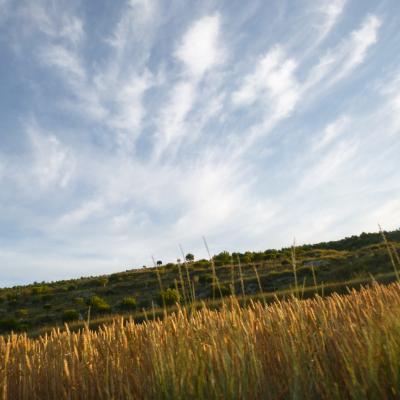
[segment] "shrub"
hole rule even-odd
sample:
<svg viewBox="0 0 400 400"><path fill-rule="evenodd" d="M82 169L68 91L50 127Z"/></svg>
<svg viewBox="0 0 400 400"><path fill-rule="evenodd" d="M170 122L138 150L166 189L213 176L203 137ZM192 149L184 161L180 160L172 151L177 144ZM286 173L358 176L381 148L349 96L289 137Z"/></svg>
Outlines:
<svg viewBox="0 0 400 400"><path fill-rule="evenodd" d="M116 273L109 275L109 281L110 283L114 283L118 282L122 280L122 276L120 274Z"/></svg>
<svg viewBox="0 0 400 400"><path fill-rule="evenodd" d="M178 291L174 289L169 288L159 293L158 300L158 302L162 304L163 302L167 305L174 305L175 303L179 303L181 297Z"/></svg>
<svg viewBox="0 0 400 400"><path fill-rule="evenodd" d="M36 295L37 294L45 294L50 292L50 288L48 286L44 285L39 285L41 286L34 286L32 289L32 294Z"/></svg>
<svg viewBox="0 0 400 400"><path fill-rule="evenodd" d="M219 297L221 293L222 297L227 296L231 295L231 289L229 284L221 284L220 282L219 286L219 288L217 284L213 285L211 285L210 291L210 295L211 297L214 292L215 294L216 295L214 296Z"/></svg>
<svg viewBox="0 0 400 400"><path fill-rule="evenodd" d="M135 310L137 306L137 302L135 298L133 297L127 297L123 298L119 305L120 308L126 310Z"/></svg>
<svg viewBox="0 0 400 400"><path fill-rule="evenodd" d="M96 285L104 287L106 286L108 282L108 278L104 277L102 277L98 278L95 282L96 282Z"/></svg>
<svg viewBox="0 0 400 400"><path fill-rule="evenodd" d="M93 310L93 311L97 312L102 313L110 312L111 308L110 306L105 300L98 296L92 296L89 303Z"/></svg>
<svg viewBox="0 0 400 400"><path fill-rule="evenodd" d="M75 297L73 300L75 304L81 306L85 305L85 299L82 297Z"/></svg>
<svg viewBox="0 0 400 400"><path fill-rule="evenodd" d="M204 274L203 274L199 276L199 282L203 284L206 283L211 283L213 281L213 277L212 274L208 273Z"/></svg>
<svg viewBox="0 0 400 400"><path fill-rule="evenodd" d="M194 261L194 265L196 268L205 269L210 268L211 266L210 260L202 259L195 262Z"/></svg>
<svg viewBox="0 0 400 400"><path fill-rule="evenodd" d="M15 315L16 313L16 317L21 318L25 318L27 317L29 313L28 314L28 309L22 308L17 310L16 309Z"/></svg>
<svg viewBox="0 0 400 400"><path fill-rule="evenodd" d="M68 309L63 312L62 318L63 322L71 322L79 319L79 312L74 309Z"/></svg>
<svg viewBox="0 0 400 400"><path fill-rule="evenodd" d="M232 260L230 253L226 251L224 251L218 254L213 257L215 265L218 266L226 265L231 263L231 258Z"/></svg>

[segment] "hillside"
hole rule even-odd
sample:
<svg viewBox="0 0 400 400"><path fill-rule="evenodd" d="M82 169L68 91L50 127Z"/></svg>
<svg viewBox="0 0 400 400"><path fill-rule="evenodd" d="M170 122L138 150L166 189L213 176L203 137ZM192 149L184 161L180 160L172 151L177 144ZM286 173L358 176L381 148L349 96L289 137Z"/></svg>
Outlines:
<svg viewBox="0 0 400 400"><path fill-rule="evenodd" d="M235 294L243 298L260 297L268 301L276 296L284 297L292 293L296 282L302 297L333 292L345 292L349 286L357 288L374 280L385 283L397 279L390 255L399 266L400 230L385 233L389 243L390 252L379 233L362 234L337 241L295 247L295 271L294 275L292 249L268 250L261 252L230 253L224 252L212 257L217 279L213 284L212 263L208 260L192 260L189 255L187 262L176 264L171 263L154 268L140 268L104 276L92 277L0 289L0 332L25 331L36 334L51 326L62 325L66 321L80 327L89 316L92 322L109 320L112 314L130 314L139 321L158 311L162 305L173 306L178 300L182 303L205 301L211 306L218 306L219 297ZM160 283L163 291L160 297Z"/></svg>
<svg viewBox="0 0 400 400"><path fill-rule="evenodd" d="M400 345L400 331L398 318L400 307L400 283L394 283L388 286L379 285L342 295L304 300L277 301L267 308L261 302L255 302L242 309L233 297L217 312L205 309L189 314L183 308L161 321L151 321L141 324L117 319L111 324L100 327L97 332L86 329L76 332L53 330L51 334L37 339L30 339L23 335L0 337L0 396L4 399L105 399L268 399L331 400L354 399L398 399L400 395L399 367Z"/></svg>

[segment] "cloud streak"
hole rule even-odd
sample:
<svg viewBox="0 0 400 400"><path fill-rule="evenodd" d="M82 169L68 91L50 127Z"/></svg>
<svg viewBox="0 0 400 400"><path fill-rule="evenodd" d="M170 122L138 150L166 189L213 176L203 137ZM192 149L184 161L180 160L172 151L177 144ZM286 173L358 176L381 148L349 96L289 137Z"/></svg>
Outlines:
<svg viewBox="0 0 400 400"><path fill-rule="evenodd" d="M200 237L205 234L213 251L259 249L288 245L294 234L299 242L326 240L375 228L378 219L389 228L391 215L397 216L395 199L400 195L398 162L400 121L399 74L394 17L398 8L395 0L378 7L368 1L356 7L344 0L319 1L302 8L292 1L278 9L259 1L249 10L246 4L191 2L126 1L120 4L100 2L95 7L85 2L23 1L11 9L7 4L0 19L2 32L7 40L0 41L1 52L5 55L0 82L9 94L0 96L2 118L0 124L0 262L14 274L0 273L1 284L111 272L148 263L150 253L166 261L178 257L177 242L198 256L205 256Z"/></svg>

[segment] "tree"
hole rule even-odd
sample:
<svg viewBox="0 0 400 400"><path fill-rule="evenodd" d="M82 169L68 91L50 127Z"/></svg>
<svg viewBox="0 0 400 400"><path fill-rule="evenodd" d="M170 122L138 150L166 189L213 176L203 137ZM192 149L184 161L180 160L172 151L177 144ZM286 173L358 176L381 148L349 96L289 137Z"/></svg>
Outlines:
<svg viewBox="0 0 400 400"><path fill-rule="evenodd" d="M231 263L231 258L232 260L230 253L226 251L224 251L214 256L214 261L217 266L229 264Z"/></svg>
<svg viewBox="0 0 400 400"><path fill-rule="evenodd" d="M194 261L194 257L195 258L193 254L192 253L188 253L185 257L185 260L188 262L190 262Z"/></svg>
<svg viewBox="0 0 400 400"><path fill-rule="evenodd" d="M128 297L124 297L120 303L120 308L124 310L135 310L137 306L136 298L129 296Z"/></svg>
<svg viewBox="0 0 400 400"><path fill-rule="evenodd" d="M96 313L97 312L102 313L109 312L111 308L109 304L102 298L98 296L92 296L90 300L90 305Z"/></svg>
<svg viewBox="0 0 400 400"><path fill-rule="evenodd" d="M156 264L158 265L156 266L160 266L164 263L160 260L158 260Z"/></svg>
<svg viewBox="0 0 400 400"><path fill-rule="evenodd" d="M161 303L165 303L167 305L174 305L175 303L179 303L181 297L179 292L175 289L173 289L169 288L165 290L160 292L158 297L158 301Z"/></svg>
<svg viewBox="0 0 400 400"><path fill-rule="evenodd" d="M63 322L71 322L79 319L79 313L74 309L68 309L63 312L62 318Z"/></svg>
<svg viewBox="0 0 400 400"><path fill-rule="evenodd" d="M253 253L252 253L248 251L246 251L241 259L241 261L245 264L251 263L253 260Z"/></svg>

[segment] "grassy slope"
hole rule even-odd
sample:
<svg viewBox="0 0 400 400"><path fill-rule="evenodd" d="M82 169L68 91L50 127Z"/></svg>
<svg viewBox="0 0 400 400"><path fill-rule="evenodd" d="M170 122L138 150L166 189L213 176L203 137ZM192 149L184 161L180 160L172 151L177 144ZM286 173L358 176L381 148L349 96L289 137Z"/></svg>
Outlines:
<svg viewBox="0 0 400 400"><path fill-rule="evenodd" d="M153 303L157 309L159 285L154 268L147 268L123 272L104 277L96 277L19 287L8 289L0 289L0 333L19 329L37 333L45 326L62 325L62 313L68 309L75 309L86 319L88 308L88 301L93 295L101 296L110 306L106 313L123 313L119 303L125 296L133 296L137 299L138 307L134 315L139 321L144 318L143 308L151 315ZM386 248L379 234L364 234L334 242L303 246L296 248L297 275L299 286L314 286L313 269L319 293L336 291L343 292L347 286L354 287L370 282L372 277L381 282L389 282L394 280L393 268ZM288 296L294 285L293 271L290 261L290 249L283 249L279 251L267 251L263 253L252 253L253 261L241 265L244 289L247 296L258 297L261 290L253 268L256 267L260 278L260 283L266 299ZM188 264L190 279L195 288L196 299L208 301L212 295L210 263L204 260ZM224 293L228 293L233 273L235 294L242 294L242 289L238 264L234 265L217 265L216 272ZM180 281L177 264L170 264L159 268L163 288L175 287L174 280ZM386 233L391 244L398 250L400 246L400 231ZM109 316L101 316L92 308L92 319L109 320ZM316 293L315 288L304 289L304 295ZM184 278L186 282L186 269L182 266Z"/></svg>
<svg viewBox="0 0 400 400"><path fill-rule="evenodd" d="M161 321L153 321L139 325L132 322L117 321L101 328L97 332L86 330L75 333L55 331L49 336L34 340L22 335L0 338L0 397L6 399L135 399L327 399L394 399L400 397L400 283L395 283L388 286L376 286L348 294L300 301L296 299L275 303L267 307L259 303L252 303L246 308L239 307L235 299L230 300L217 312L205 308L188 316L183 308Z"/></svg>

